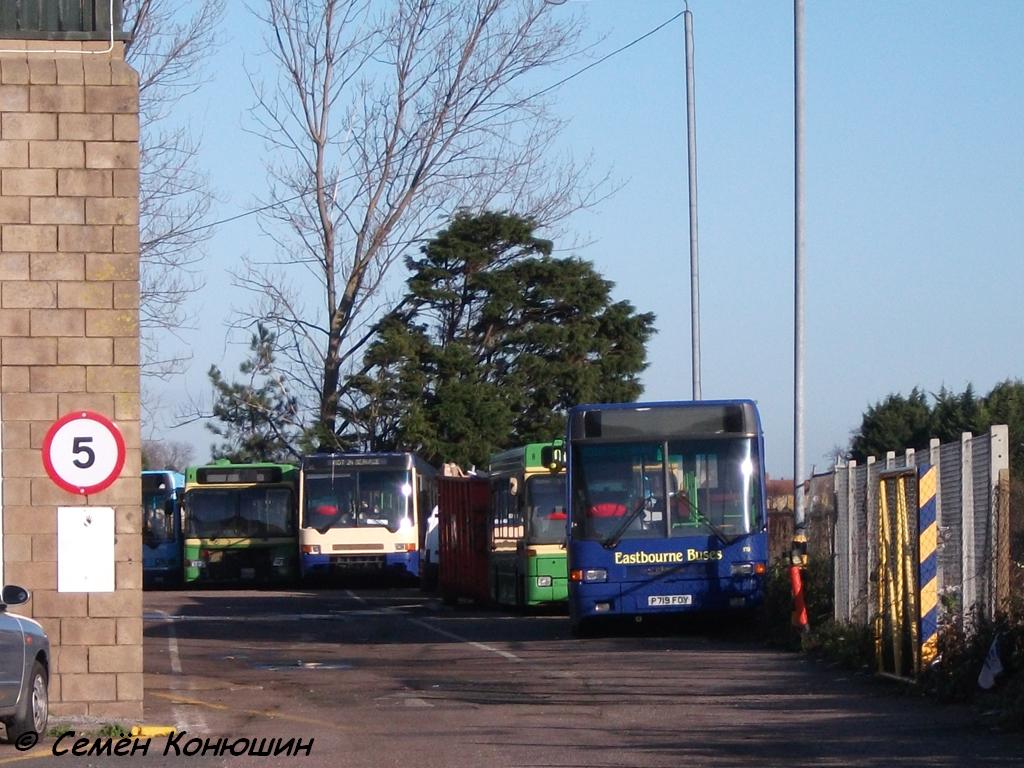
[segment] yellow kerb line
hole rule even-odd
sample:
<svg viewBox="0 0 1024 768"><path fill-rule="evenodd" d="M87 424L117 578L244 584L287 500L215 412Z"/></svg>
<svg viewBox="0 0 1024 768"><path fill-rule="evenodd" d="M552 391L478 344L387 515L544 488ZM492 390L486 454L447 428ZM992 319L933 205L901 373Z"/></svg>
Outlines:
<svg viewBox="0 0 1024 768"><path fill-rule="evenodd" d="M46 747L38 749L34 749L28 752L10 757L0 758L0 765L13 763L15 762L52 756L51 749Z"/></svg>
<svg viewBox="0 0 1024 768"><path fill-rule="evenodd" d="M173 726L152 726L138 725L131 728L130 734L132 738L148 738L172 735L177 729Z"/></svg>
<svg viewBox="0 0 1024 768"><path fill-rule="evenodd" d="M337 722L325 721L265 710L238 709L225 705L186 698L176 694L169 694L149 691L148 695L163 699L175 704L203 707L220 711L227 711L250 715L295 722L307 725L317 725L340 731L343 730Z"/></svg>

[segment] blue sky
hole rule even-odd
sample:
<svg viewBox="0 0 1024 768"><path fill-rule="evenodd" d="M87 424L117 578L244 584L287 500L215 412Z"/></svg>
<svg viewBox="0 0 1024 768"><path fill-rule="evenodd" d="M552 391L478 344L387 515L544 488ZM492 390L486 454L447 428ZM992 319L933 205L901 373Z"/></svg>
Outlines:
<svg viewBox="0 0 1024 768"><path fill-rule="evenodd" d="M894 391L963 389L970 381L980 395L1005 378L1024 377L1024 330L1018 300L1024 276L1024 2L846 2L808 1L806 12L806 469L826 467L832 446L846 444L866 407ZM775 477L793 475L793 126L792 3L787 0L693 1L695 50L703 397L751 397L759 402L766 431L768 471ZM624 186L596 210L579 213L570 222L571 233L589 244L575 251L616 284L615 297L657 314L658 333L650 345L644 399L689 399L691 388L683 19L679 18L657 34L563 85L557 95L558 112L571 120L562 144L613 172ZM183 117L202 133L202 160L220 197L214 217L227 217L250 208L263 185L261 140L241 130L250 95L242 63L257 64L259 30L240 3L229 3L224 43L211 67L212 80L184 106ZM200 330L183 332L195 353L189 373L162 388L167 422L187 396L210 399L205 373L212 362L233 373L242 351L227 340L228 310L249 300L231 287L225 269L243 259L258 260L273 248L249 218L216 228L205 267L208 284L189 309ZM583 14L596 57L634 40L682 10L682 0L571 0L553 12ZM151 434L191 443L204 461L213 436L196 424L172 429L153 424Z"/></svg>

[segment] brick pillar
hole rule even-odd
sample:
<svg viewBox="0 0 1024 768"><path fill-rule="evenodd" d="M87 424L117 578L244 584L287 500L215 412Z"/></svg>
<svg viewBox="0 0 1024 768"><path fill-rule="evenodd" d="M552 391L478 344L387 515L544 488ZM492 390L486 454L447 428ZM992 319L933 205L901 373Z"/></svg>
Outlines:
<svg viewBox="0 0 1024 768"><path fill-rule="evenodd" d="M50 691L52 717L78 716L129 723L141 720L143 699L139 377L138 76L123 60L123 43L107 54L105 42L20 41L0 39L0 48L24 48L24 52L0 53L0 389L2 393L3 547L5 581L29 588L33 599L23 610L44 625L52 644ZM128 457L120 478L109 488L87 500L59 489L47 476L39 453L45 432L61 415L76 409L92 409L114 419L126 439ZM61 593L57 591L56 507L88 505L114 507L116 522L116 591L112 593Z"/></svg>

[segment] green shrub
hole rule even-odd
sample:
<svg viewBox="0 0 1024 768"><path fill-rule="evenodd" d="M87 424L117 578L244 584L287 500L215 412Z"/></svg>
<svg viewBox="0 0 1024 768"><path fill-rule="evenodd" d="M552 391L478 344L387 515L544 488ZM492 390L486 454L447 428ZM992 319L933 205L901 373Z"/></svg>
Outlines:
<svg viewBox="0 0 1024 768"><path fill-rule="evenodd" d="M802 638L792 624L793 603L788 560L780 559L771 565L767 576L763 617L763 634L771 644L798 650L801 646ZM833 572L831 560L826 558L811 558L804 572L802 581L807 609L810 632L814 632L816 627L831 622L833 614Z"/></svg>
<svg viewBox="0 0 1024 768"><path fill-rule="evenodd" d="M1018 598L993 619L985 618L976 612L963 623L954 614L940 625L938 640L938 660L926 670L922 680L927 689L943 701L974 702L981 704L985 710L995 712L1002 725L1017 729L1024 728L1024 603ZM994 639L999 636L1000 657L1004 670L990 691L982 690L978 684L978 677Z"/></svg>
<svg viewBox="0 0 1024 768"><path fill-rule="evenodd" d="M946 702L972 702L994 715L1000 725L1007 728L1024 729L1024 597L1018 597L992 620L975 613L962 623L957 604L944 601L943 613L947 618L939 627L937 661L924 670L921 680L923 690ZM803 580L809 622L809 629L801 637L791 625L792 603L788 560L780 559L770 569L767 579L762 625L764 636L773 645L819 654L851 669L874 669L874 642L872 626L840 623L833 620L833 579L830 559L819 558L809 561ZM992 690L986 691L978 687L978 677L993 641L998 635L1003 671Z"/></svg>
<svg viewBox="0 0 1024 768"><path fill-rule="evenodd" d="M808 652L818 653L846 668L853 669L871 668L874 661L874 641L872 629L868 626L838 622L830 619L811 628L803 640L803 649Z"/></svg>

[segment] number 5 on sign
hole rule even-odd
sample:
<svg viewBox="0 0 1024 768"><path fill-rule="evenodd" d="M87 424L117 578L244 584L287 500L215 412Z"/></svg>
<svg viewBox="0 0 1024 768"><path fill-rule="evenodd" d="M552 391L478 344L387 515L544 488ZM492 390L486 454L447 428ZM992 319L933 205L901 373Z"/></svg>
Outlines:
<svg viewBox="0 0 1024 768"><path fill-rule="evenodd" d="M119 475L125 462L125 442L117 426L103 415L90 411L75 411L64 416L50 427L45 437L42 449L43 464L50 478L61 488L72 493L84 495L94 494L110 486Z"/></svg>

